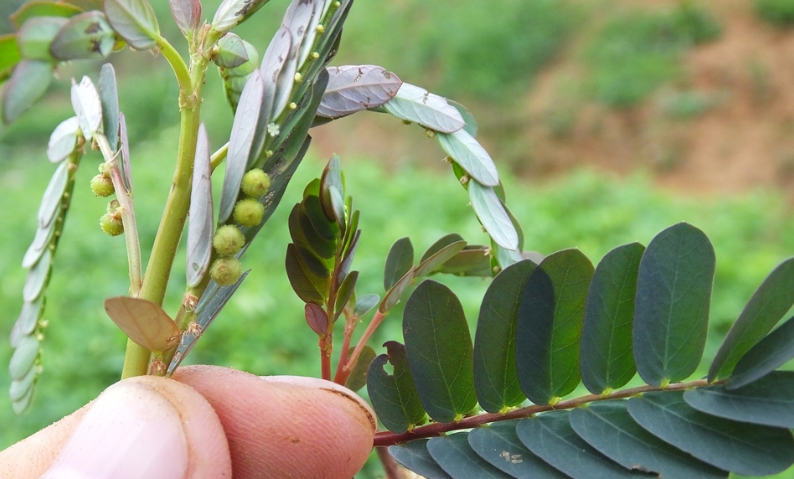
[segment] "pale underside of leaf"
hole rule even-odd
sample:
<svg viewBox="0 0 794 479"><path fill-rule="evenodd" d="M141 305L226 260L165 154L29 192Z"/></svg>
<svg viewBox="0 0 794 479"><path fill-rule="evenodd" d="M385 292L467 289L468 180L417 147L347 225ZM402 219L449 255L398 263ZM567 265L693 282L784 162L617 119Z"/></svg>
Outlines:
<svg viewBox="0 0 794 479"><path fill-rule="evenodd" d="M414 85L403 83L394 98L383 105L384 109L394 116L407 121L415 122L429 129L445 133L452 133L463 128L465 122L456 108L448 104L444 98L431 93L426 90Z"/></svg>
<svg viewBox="0 0 794 479"><path fill-rule="evenodd" d="M202 123L199 128L193 173L191 200L189 211L189 221L187 245L187 285L192 287L197 285L204 276L209 265L212 250L213 228L213 211L210 154L210 146L205 125Z"/></svg>
<svg viewBox="0 0 794 479"><path fill-rule="evenodd" d="M335 119L361 111L378 107L391 100L396 94L402 84L401 80L394 74L378 66L372 65L348 65L337 67L328 67L329 82L317 112L318 115Z"/></svg>

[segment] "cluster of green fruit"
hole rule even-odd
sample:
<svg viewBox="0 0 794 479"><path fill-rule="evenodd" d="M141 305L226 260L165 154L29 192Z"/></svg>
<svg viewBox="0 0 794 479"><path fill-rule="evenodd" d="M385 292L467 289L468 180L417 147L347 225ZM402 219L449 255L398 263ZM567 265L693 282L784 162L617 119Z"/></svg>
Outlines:
<svg viewBox="0 0 794 479"><path fill-rule="evenodd" d="M244 175L241 186L242 191L246 197L236 203L233 212L233 219L236 224L223 225L218 228L213 239L213 246L219 257L213 263L210 269L210 277L220 285L225 286L234 284L240 276L242 270L239 260L233 256L241 250L245 243L245 236L238 226L251 227L258 225L263 220L264 206L259 200L268 190L270 186L270 178L262 169L256 168L249 171Z"/></svg>
<svg viewBox="0 0 794 479"><path fill-rule="evenodd" d="M117 236L123 233L124 229L119 201L114 199L110 201L107 207L107 213L100 218L100 225L102 230L107 234L111 236ZM91 189L96 196L108 197L116 192L111 177L109 165L106 163L101 163L99 167L99 174L92 178L90 185Z"/></svg>

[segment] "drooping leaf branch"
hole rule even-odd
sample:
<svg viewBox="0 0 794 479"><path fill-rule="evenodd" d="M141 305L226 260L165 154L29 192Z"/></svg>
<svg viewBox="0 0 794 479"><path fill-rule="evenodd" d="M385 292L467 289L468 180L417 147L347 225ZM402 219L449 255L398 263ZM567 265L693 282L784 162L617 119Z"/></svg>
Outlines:
<svg viewBox="0 0 794 479"><path fill-rule="evenodd" d="M636 243L614 248L595 269L579 250L564 250L550 255L537 265L527 260L512 265L497 275L483 299L473 348L466 319L453 292L438 282L422 282L407 301L403 321L405 344L387 343L388 353L375 358L368 372L368 391L374 407L389 432L378 433L375 444L386 447L405 466L429 478L523 477L632 477L645 470L669 477L728 477L729 471L750 476L778 473L794 463L794 438L789 430L794 423L794 373L774 370L794 356L794 320L767 334L794 303L788 284L794 279L791 258L776 268L758 289L732 329L711 369L722 372L709 380L684 381L695 372L702 357L715 262L713 248L703 232L683 222L659 233L646 248ZM591 394L563 400L582 380ZM638 373L647 386L619 389ZM394 373L383 370L388 361ZM434 422L423 426L429 416Z"/></svg>

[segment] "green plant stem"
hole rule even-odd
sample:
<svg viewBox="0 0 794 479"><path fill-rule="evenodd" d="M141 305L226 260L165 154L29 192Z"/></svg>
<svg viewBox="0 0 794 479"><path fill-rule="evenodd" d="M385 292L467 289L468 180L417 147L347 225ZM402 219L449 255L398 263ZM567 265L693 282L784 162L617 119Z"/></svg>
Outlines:
<svg viewBox="0 0 794 479"><path fill-rule="evenodd" d="M134 209L134 204L131 192L127 190L121 177L120 169L116 160L117 155L112 150L105 135L97 133L94 137L110 169L111 178L121 210L127 252L130 281L129 293L131 297L138 297L142 283L142 264L139 238Z"/></svg>
<svg viewBox="0 0 794 479"><path fill-rule="evenodd" d="M517 409L504 413L485 413L464 418L460 421L451 423L432 423L425 426L418 427L408 432L399 434L390 432L380 432L375 435L374 447L385 447L417 439L439 436L451 431L474 428L490 423L498 421L527 418L539 413L555 410L572 409L591 402L607 400L622 399L637 396L647 392L686 390L701 387L721 384L721 382L709 383L706 379L671 384L664 388L647 385L616 391L606 395L599 395L591 394L559 402L555 405L535 405Z"/></svg>
<svg viewBox="0 0 794 479"><path fill-rule="evenodd" d="M182 57L166 39L160 36L156 41L161 53L171 66L177 79L180 89L180 93L188 93L193 91L193 85L190 72Z"/></svg>
<svg viewBox="0 0 794 479"><path fill-rule="evenodd" d="M139 297L161 305L164 298L173 262L184 227L190 202L192 169L194 160L198 130L200 122L200 100L208 59L202 56L193 59L189 81L189 90L184 90L183 71L177 66L173 66L180 83L181 126L176 168L173 177L171 189L154 243ZM128 339L122 378L143 375L147 373L151 353ZM161 48L169 63L185 66L181 59L177 62L170 57L177 52L172 49Z"/></svg>
<svg viewBox="0 0 794 479"><path fill-rule="evenodd" d="M228 151L229 144L228 142L213 154L212 154L210 163L211 171L212 172L223 162L227 155Z"/></svg>

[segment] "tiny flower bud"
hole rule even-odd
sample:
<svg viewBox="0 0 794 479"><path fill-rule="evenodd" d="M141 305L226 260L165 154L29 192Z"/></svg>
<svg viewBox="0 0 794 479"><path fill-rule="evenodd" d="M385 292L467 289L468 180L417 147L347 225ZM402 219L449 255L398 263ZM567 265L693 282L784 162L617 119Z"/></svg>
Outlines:
<svg viewBox="0 0 794 479"><path fill-rule="evenodd" d="M294 80L295 83L299 83L302 81L303 77L301 73L300 72L296 72L298 73L295 73Z"/></svg>
<svg viewBox="0 0 794 479"><path fill-rule="evenodd" d="M120 202L116 199L112 199L108 204L106 209L107 213L113 215L117 214L118 211L120 207Z"/></svg>
<svg viewBox="0 0 794 479"><path fill-rule="evenodd" d="M211 267L210 272L210 277L214 280L221 286L228 286L234 284L241 274L241 263L235 258L220 258L215 261Z"/></svg>
<svg viewBox="0 0 794 479"><path fill-rule="evenodd" d="M413 125L411 124L413 123L409 120L402 120L402 123L407 126Z"/></svg>
<svg viewBox="0 0 794 479"><path fill-rule="evenodd" d="M262 220L264 213L264 206L256 200L252 199L245 199L238 202L235 206L233 213L234 220L241 225L251 227L259 224Z"/></svg>
<svg viewBox="0 0 794 479"><path fill-rule="evenodd" d="M213 246L220 256L230 256L236 254L243 246L245 242L245 239L243 234L238 227L231 225L224 225L217 230L213 239Z"/></svg>
<svg viewBox="0 0 794 479"><path fill-rule="evenodd" d="M430 129L426 129L425 132L426 137L431 138L435 137L435 131Z"/></svg>
<svg viewBox="0 0 794 479"><path fill-rule="evenodd" d="M264 171L258 168L256 168L249 171L244 175L241 186L242 191L248 196L254 198L259 198L267 192L270 186L270 178Z"/></svg>
<svg viewBox="0 0 794 479"><path fill-rule="evenodd" d="M322 24L318 24L318 25L316 28L316 32L320 34L324 33L325 32L325 28Z"/></svg>
<svg viewBox="0 0 794 479"><path fill-rule="evenodd" d="M109 163L105 162L103 162L99 164L98 169L99 173L108 178L110 178L110 167Z"/></svg>
<svg viewBox="0 0 794 479"><path fill-rule="evenodd" d="M290 104L289 102L288 108L291 110L295 110L297 108L297 104L295 102L291 102Z"/></svg>
<svg viewBox="0 0 794 479"><path fill-rule="evenodd" d="M107 234L111 236L117 236L123 233L124 229L123 224L120 218L115 215L107 214L100 217L100 225L102 230Z"/></svg>
<svg viewBox="0 0 794 479"><path fill-rule="evenodd" d="M112 181L107 177L101 174L99 174L92 178L90 185L92 190L96 196L107 197L114 193L115 191Z"/></svg>
<svg viewBox="0 0 794 479"><path fill-rule="evenodd" d="M319 57L320 56L318 52L312 52L310 56L311 60L317 60Z"/></svg>

